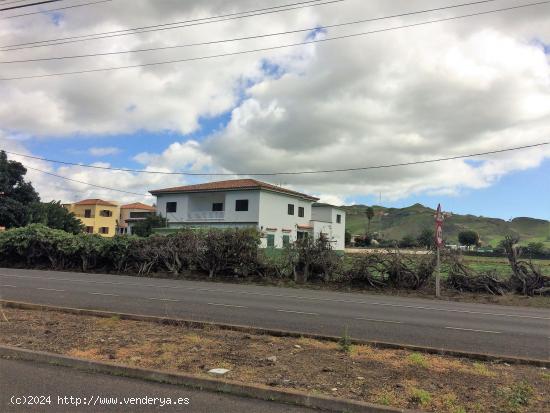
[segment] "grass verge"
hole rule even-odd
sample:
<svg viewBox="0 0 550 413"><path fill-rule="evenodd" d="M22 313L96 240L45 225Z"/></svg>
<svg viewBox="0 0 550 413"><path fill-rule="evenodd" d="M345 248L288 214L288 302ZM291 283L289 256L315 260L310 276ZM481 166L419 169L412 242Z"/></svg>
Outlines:
<svg viewBox="0 0 550 413"><path fill-rule="evenodd" d="M445 356L420 354L404 350L383 350L364 345L353 346L345 352L340 344L307 338L274 337L219 329L214 327L204 329L145 322L67 314L51 311L4 309L9 322L0 322L0 343L13 346L102 361L111 361L132 366L205 375L210 368L228 368L226 378L250 384L262 384L284 389L295 389L311 393L358 400L402 408L415 408L430 411L457 413L494 411L509 412L546 412L550 403L548 392L548 371L532 366L487 363Z"/></svg>

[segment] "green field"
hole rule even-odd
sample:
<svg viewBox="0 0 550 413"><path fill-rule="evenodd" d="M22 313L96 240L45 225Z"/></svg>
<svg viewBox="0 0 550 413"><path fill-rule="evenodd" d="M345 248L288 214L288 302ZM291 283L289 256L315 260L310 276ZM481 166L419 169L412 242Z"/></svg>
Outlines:
<svg viewBox="0 0 550 413"><path fill-rule="evenodd" d="M455 214L446 218L444 225L444 237L448 243L456 244L459 232L467 229L477 231L484 245L496 246L506 235L512 234L520 237L520 243L525 245L531 242L543 242L547 248L550 248L550 221L525 217L521 217L508 221L500 219L469 215L461 215ZM416 204L405 208L386 208L378 206L373 206L376 216L372 219L370 231L379 233L383 239L399 240L408 235L415 237L425 228L433 228L435 211L420 204ZM346 212L346 229L352 234L364 234L367 228L366 205L355 205L343 207Z"/></svg>
<svg viewBox="0 0 550 413"><path fill-rule="evenodd" d="M485 257L465 256L464 259L469 267L478 272L494 270L502 277L506 277L510 275L511 269L507 259L503 257L502 258L494 257ZM550 260L531 260L535 265L541 269L543 275L550 276Z"/></svg>
<svg viewBox="0 0 550 413"><path fill-rule="evenodd" d="M495 271L499 278L505 279L511 275L511 268L506 257L488 257L468 256L464 255L463 259L466 265L471 269L477 272ZM543 275L550 276L550 260L535 259L531 261L540 268ZM347 253L345 259L344 268L348 268L351 267L353 259L364 254ZM441 269L442 277L446 278L449 270L448 266L443 258Z"/></svg>

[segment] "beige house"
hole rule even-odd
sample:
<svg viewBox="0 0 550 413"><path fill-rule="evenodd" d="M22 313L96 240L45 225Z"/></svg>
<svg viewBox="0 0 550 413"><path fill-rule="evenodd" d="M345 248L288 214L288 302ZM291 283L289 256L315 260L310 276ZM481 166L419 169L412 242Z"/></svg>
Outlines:
<svg viewBox="0 0 550 413"><path fill-rule="evenodd" d="M118 205L112 202L99 199L86 199L75 203L62 205L69 211L73 212L76 217L84 224L86 232L92 234L99 234L105 237L112 237L117 233L118 219L120 214Z"/></svg>
<svg viewBox="0 0 550 413"><path fill-rule="evenodd" d="M132 234L132 227L135 223L143 220L147 218L147 217L156 213L156 208L152 206L141 203L136 203L128 204L120 206L120 216L118 228L118 234L123 235L127 234L130 235Z"/></svg>

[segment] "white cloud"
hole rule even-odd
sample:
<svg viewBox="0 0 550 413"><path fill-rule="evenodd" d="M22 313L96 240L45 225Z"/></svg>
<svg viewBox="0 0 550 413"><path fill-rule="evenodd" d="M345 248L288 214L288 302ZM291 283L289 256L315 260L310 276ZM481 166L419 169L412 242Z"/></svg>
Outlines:
<svg viewBox="0 0 550 413"><path fill-rule="evenodd" d="M89 148L88 152L93 156L102 157L102 156L113 155L117 154L121 152L121 149L116 147L91 147L93 148Z"/></svg>
<svg viewBox="0 0 550 413"><path fill-rule="evenodd" d="M230 123L203 141L180 138L161 151L149 150L132 159L150 170L236 173L335 169L415 161L513 147L547 140L550 135L550 65L542 44L550 44L550 20L538 7L332 42L220 59L94 74L0 83L0 124L5 135L11 130L33 139L78 139L82 135L130 134L137 131L175 131L185 135L197 130L200 118L213 118L230 110ZM550 148L537 149L478 158L479 164L459 160L425 165L345 173L281 177L289 186L316 194L333 203L351 202L356 196L382 193L386 200L424 193L459 193L462 188L485 188L512 171L535 167L550 156ZM162 46L309 27L440 6L435 0L385 2L350 0L343 3L183 29L130 36L15 52L0 52L1 61L13 58ZM236 4L221 1L155 2L136 0L131 10L119 3L68 12L58 28L47 17L9 22L0 29L3 45L82 33L113 30L273 5L267 1ZM273 39L265 39L196 48L29 65L17 64L3 66L4 75L76 70L107 65L127 65L237 51L298 41L302 34ZM72 167L57 170L68 176L139 192L186 182L182 177L93 171ZM384 21L327 31L328 36L371 30L498 7L487 5ZM42 194L75 197L78 191L113 198L110 194L65 181L65 193L52 179L36 178ZM263 71L266 62L277 69L277 77ZM508 0L498 3L502 7L517 3ZM22 151L26 141L19 139L17 144Z"/></svg>

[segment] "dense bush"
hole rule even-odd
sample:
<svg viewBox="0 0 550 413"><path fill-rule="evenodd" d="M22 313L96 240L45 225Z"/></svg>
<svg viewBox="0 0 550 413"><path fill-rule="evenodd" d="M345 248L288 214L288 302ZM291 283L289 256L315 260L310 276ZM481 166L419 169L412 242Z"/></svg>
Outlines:
<svg viewBox="0 0 550 413"><path fill-rule="evenodd" d="M420 257L413 257L404 255L397 252L393 253L385 252L387 253L371 254L365 255L355 258L353 263L347 274L347 279L354 284L367 285L376 288L390 287L408 289L419 289L426 285L432 277L435 270L435 260L433 254L424 255Z"/></svg>
<svg viewBox="0 0 550 413"><path fill-rule="evenodd" d="M257 231L249 229L212 229L197 231L186 229L164 236L156 235L145 238L130 236L118 236L110 238L81 233L76 235L37 224L0 232L0 266L128 273L144 276L155 273L169 273L177 275L187 271L206 274L211 278L215 276L245 277L250 276L291 280L300 283L315 281L353 285L370 288L420 289L432 283L435 267L435 254L431 253L415 256L389 251L346 258L334 251L329 241L323 236L317 239L304 238L288 245L281 250L259 248L260 236ZM498 279L491 271L476 272L466 267L459 254L444 254L443 259L449 268L449 275L445 285L452 290L502 294L507 291L515 291L525 295L550 294L550 277L544 276L532 262L519 259L522 250L517 246L517 239L506 238L506 249L511 268L509 280Z"/></svg>
<svg viewBox="0 0 550 413"><path fill-rule="evenodd" d="M182 230L170 235L144 238L124 236L109 238L84 233L75 235L59 230L52 229L40 224L34 224L10 230L0 234L0 265L89 271L96 270L119 272L132 272L141 275L147 275L153 272L166 272L177 274L188 269L195 269L207 271L211 277L218 274L246 275L255 271L258 264L258 255L259 236L256 231L235 229L222 231L214 229L203 231Z"/></svg>

